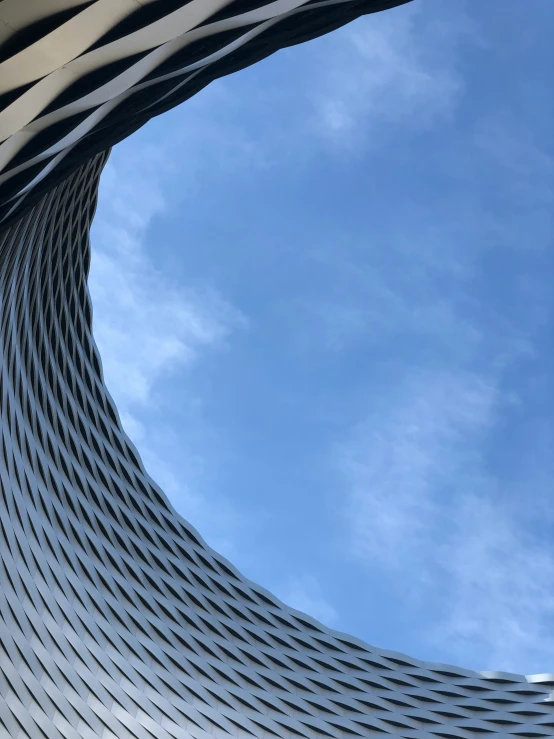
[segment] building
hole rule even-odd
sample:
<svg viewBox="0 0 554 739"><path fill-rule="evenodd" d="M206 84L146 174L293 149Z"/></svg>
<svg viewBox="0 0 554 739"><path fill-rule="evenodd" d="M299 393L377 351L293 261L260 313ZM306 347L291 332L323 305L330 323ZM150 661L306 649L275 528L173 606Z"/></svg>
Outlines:
<svg viewBox="0 0 554 739"><path fill-rule="evenodd" d="M153 116L186 99L214 79L246 66L280 48L322 34L360 15L403 4L397 1L306 0L1 0L0 5L0 435L0 738L13 739L206 739L210 737L402 737L406 739L554 736L554 705L549 701L554 675L527 677L497 673L479 673L420 661L375 648L326 627L277 601L269 592L245 579L173 511L162 491L151 480L123 430L106 387L91 330L91 311L87 285L90 225L93 218L99 177L110 147Z"/></svg>

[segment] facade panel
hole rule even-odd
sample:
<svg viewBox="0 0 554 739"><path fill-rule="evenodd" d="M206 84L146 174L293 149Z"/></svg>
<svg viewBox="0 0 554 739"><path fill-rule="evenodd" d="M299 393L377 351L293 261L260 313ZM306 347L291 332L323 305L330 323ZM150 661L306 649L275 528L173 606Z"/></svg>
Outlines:
<svg viewBox="0 0 554 739"><path fill-rule="evenodd" d="M12 739L150 739L228 737L369 737L391 735L407 739L554 736L553 675L528 677L471 671L428 663L376 648L329 629L285 605L246 578L204 543L200 535L174 512L163 493L145 471L135 448L126 436L106 387L91 330L91 308L87 285L90 228L107 147L154 115L190 96L208 82L284 46L313 37L366 12L389 8L399 2L291 2L136 0L23 2L0 1L0 63L2 155L0 263L0 736Z"/></svg>

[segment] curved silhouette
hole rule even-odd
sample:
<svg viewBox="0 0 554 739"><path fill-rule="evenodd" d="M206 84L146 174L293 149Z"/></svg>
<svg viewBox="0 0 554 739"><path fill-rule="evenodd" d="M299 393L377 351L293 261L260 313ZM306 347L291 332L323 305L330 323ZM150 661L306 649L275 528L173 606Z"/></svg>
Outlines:
<svg viewBox="0 0 554 739"><path fill-rule="evenodd" d="M329 629L285 605L241 575L178 516L143 467L138 454L124 432L105 384L91 329L91 308L87 285L90 227L107 146L210 81L281 47L319 34L362 14L402 3L186 0L47 0L42 3L0 2L0 19L7 28L0 51L2 155L0 272L0 735L15 739L179 739L217 737L405 737L550 737L554 732L553 675L528 677L471 671L428 663L376 648Z"/></svg>

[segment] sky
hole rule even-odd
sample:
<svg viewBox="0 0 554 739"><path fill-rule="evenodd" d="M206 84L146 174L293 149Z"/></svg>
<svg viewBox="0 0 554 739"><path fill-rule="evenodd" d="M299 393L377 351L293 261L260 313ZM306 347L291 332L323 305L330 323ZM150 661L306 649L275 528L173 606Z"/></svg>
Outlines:
<svg viewBox="0 0 554 739"><path fill-rule="evenodd" d="M248 577L332 628L352 633L375 646L437 662L526 674L554 672L554 366L553 223L554 171L552 86L554 10L553 0L421 0L394 10L366 17L323 38L281 52L247 70L217 81L186 103L156 119L114 149L102 179L92 238L91 290L95 331L108 387L119 408L123 426L140 451L146 467L179 512Z"/></svg>

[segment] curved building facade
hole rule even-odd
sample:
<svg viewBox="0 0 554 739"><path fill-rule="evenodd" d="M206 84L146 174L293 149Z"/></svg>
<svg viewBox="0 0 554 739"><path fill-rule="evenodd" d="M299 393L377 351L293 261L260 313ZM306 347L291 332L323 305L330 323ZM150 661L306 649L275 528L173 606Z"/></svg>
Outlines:
<svg viewBox="0 0 554 739"><path fill-rule="evenodd" d="M272 2L196 0L41 0L0 1L0 128L1 132L0 336L0 737L8 739L154 739L374 737L388 735L405 739L499 737L550 737L554 735L553 675L527 677L498 673L480 673L420 661L376 648L326 627L285 605L241 575L174 512L163 493L149 477L123 429L105 386L91 328L91 308L87 285L90 231L100 174L110 146L156 114L193 94L207 83L287 45L321 34L363 13L390 8L400 2Z"/></svg>

